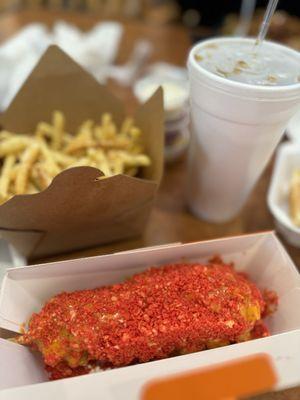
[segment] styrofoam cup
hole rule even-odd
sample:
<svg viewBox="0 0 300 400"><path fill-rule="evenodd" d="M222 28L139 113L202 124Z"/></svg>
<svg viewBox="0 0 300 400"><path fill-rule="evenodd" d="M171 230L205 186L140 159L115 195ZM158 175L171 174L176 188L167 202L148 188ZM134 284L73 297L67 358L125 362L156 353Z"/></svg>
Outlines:
<svg viewBox="0 0 300 400"><path fill-rule="evenodd" d="M190 83L190 96L192 135L189 156L189 167L187 183L187 200L190 208L199 217L212 222L224 222L231 219L240 211L280 140L289 121L297 111L300 103L300 83L283 86L265 86L251 85L233 81L220 77L202 68L195 59L195 54L203 47L209 44L216 44L221 47L223 43L245 41L254 43L253 39L229 38L217 38L201 42L193 47L189 55L188 64ZM283 56L292 57L298 59L300 64L300 53L281 45L266 41L264 45L281 52Z"/></svg>

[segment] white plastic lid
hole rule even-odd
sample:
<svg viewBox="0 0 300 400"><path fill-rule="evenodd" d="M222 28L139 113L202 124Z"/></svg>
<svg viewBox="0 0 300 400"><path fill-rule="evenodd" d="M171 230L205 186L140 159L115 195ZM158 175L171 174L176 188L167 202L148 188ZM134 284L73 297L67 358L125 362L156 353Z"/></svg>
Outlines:
<svg viewBox="0 0 300 400"><path fill-rule="evenodd" d="M220 91L225 92L229 95L243 98L259 100L269 100L281 102L285 100L300 100L300 83L282 86L265 86L253 85L230 80L217 75L205 69L196 61L195 56L201 49L208 45L215 45L222 46L223 43L235 43L242 42L249 43L254 45L256 39L248 38L217 37L212 39L205 40L195 45L190 51L187 63L190 77L192 76L210 87L214 87L216 91ZM300 53L286 46L270 41L265 41L264 44L265 47L281 53L283 57L291 57L300 62Z"/></svg>

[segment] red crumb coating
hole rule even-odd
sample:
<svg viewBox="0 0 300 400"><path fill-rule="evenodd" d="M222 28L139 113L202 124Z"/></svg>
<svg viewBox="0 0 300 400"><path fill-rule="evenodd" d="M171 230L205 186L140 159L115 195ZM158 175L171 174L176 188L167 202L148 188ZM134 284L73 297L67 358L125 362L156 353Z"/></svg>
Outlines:
<svg viewBox="0 0 300 400"><path fill-rule="evenodd" d="M236 272L231 265L226 265L219 262L206 265L187 263L168 265L143 272L122 283L91 290L86 290L60 294L52 298L39 313L32 316L27 333L20 338L19 342L33 346L41 351L46 365L52 379L76 375L87 372L90 365L98 365L102 367L116 367L168 357L225 345L268 335L268 331L261 320L266 304L258 288L243 275Z"/></svg>
<svg viewBox="0 0 300 400"><path fill-rule="evenodd" d="M266 289L265 289L262 294L266 305L265 306L262 317L265 317L269 315L271 315L277 310L278 306L278 296L276 293L276 292Z"/></svg>

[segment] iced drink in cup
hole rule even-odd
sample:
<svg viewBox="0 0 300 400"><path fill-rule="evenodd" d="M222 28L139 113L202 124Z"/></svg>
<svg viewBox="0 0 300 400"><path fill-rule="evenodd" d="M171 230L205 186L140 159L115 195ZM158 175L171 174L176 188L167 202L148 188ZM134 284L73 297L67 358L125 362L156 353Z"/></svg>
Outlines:
<svg viewBox="0 0 300 400"><path fill-rule="evenodd" d="M270 42L264 42L259 46L255 46L255 40L238 38L217 38L201 42L192 49L189 55L188 64L190 83L190 95L192 134L189 157L187 193L189 207L199 217L212 222L224 222L234 217L244 205L250 192L260 176L282 136L289 121L298 110L300 102L300 53L281 45Z"/></svg>

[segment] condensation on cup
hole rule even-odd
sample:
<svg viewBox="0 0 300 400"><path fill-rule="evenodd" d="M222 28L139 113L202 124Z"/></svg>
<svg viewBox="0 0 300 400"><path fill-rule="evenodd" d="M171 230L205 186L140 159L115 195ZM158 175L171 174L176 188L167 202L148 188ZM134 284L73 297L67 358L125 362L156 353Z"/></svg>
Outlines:
<svg viewBox="0 0 300 400"><path fill-rule="evenodd" d="M229 38L219 38L201 42L192 49L189 55L188 64L190 83L190 96L192 137L189 151L187 189L187 201L192 212L198 217L211 222L221 223L230 220L240 212L254 186L264 169L282 136L289 121L300 107L300 53L281 45L265 41L258 50L253 39Z"/></svg>

